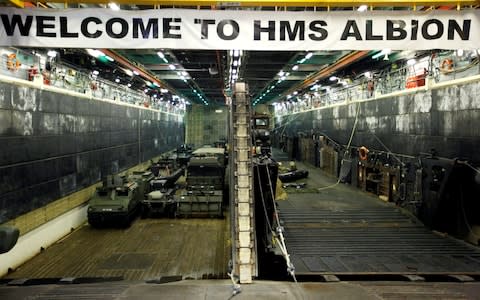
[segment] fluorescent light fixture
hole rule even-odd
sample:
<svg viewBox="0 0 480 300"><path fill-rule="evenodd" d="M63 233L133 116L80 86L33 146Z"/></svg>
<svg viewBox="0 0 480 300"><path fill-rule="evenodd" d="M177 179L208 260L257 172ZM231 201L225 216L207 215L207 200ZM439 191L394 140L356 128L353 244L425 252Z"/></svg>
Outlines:
<svg viewBox="0 0 480 300"><path fill-rule="evenodd" d="M131 87L132 85L133 84L129 83L128 82L127 87Z"/></svg>
<svg viewBox="0 0 480 300"><path fill-rule="evenodd" d="M139 75L139 72L135 70L134 69L133 74L138 75Z"/></svg>
<svg viewBox="0 0 480 300"><path fill-rule="evenodd" d="M299 68L298 65L294 65L292 68L293 71L299 70L297 69Z"/></svg>
<svg viewBox="0 0 480 300"><path fill-rule="evenodd" d="M110 9L117 11L121 9L120 8L116 3L110 2L108 5Z"/></svg>
<svg viewBox="0 0 480 300"><path fill-rule="evenodd" d="M168 91L168 89L162 89L164 88L160 89L160 91L163 95L163 93L167 93Z"/></svg>
<svg viewBox="0 0 480 300"><path fill-rule="evenodd" d="M129 69L124 68L123 70L128 76L132 76L135 74Z"/></svg>
<svg viewBox="0 0 480 300"><path fill-rule="evenodd" d="M382 56L387 56L388 59L388 54L391 54L391 49L383 49L383 50L379 52L372 56L372 59L376 59Z"/></svg>
<svg viewBox="0 0 480 300"><path fill-rule="evenodd" d="M157 55L161 58L163 58L161 59L165 58L165 56L163 52L159 51L158 53L157 51Z"/></svg>
<svg viewBox="0 0 480 300"><path fill-rule="evenodd" d="M92 56L96 58L100 57L98 56L102 56L105 54L99 50L95 49L86 49L87 53Z"/></svg>
<svg viewBox="0 0 480 300"><path fill-rule="evenodd" d="M281 77L285 75L285 73L282 69L278 74L280 77L281 75Z"/></svg>
<svg viewBox="0 0 480 300"><path fill-rule="evenodd" d="M156 94L154 94L153 97L156 98L159 96Z"/></svg>
<svg viewBox="0 0 480 300"><path fill-rule="evenodd" d="M358 7L357 11L362 12L363 12L367 11L368 7L367 5L360 5L362 6Z"/></svg>
<svg viewBox="0 0 480 300"><path fill-rule="evenodd" d="M170 70L174 70L177 68L172 64L169 65Z"/></svg>
<svg viewBox="0 0 480 300"><path fill-rule="evenodd" d="M99 71L97 70L93 70L92 73L94 75L99 75Z"/></svg>
<svg viewBox="0 0 480 300"><path fill-rule="evenodd" d="M414 59L410 59L407 61L407 65L412 66L415 64L416 64L416 60Z"/></svg>
<svg viewBox="0 0 480 300"><path fill-rule="evenodd" d="M221 113L224 111L222 110L219 109L215 110L215 113Z"/></svg>
<svg viewBox="0 0 480 300"><path fill-rule="evenodd" d="M145 94L146 93L150 90L146 88L147 89L144 89Z"/></svg>
<svg viewBox="0 0 480 300"><path fill-rule="evenodd" d="M336 81L338 78L336 76L332 76L328 79L331 81Z"/></svg>
<svg viewBox="0 0 480 300"><path fill-rule="evenodd" d="M53 50L49 50L47 53L47 56L51 57L55 57L57 56L57 52Z"/></svg>
<svg viewBox="0 0 480 300"><path fill-rule="evenodd" d="M105 55L105 58L111 62L115 61L114 60L113 58L107 55Z"/></svg>
<svg viewBox="0 0 480 300"><path fill-rule="evenodd" d="M312 54L314 53L310 52L306 54L308 55L305 56L305 59L309 59L314 55Z"/></svg>
<svg viewBox="0 0 480 300"><path fill-rule="evenodd" d="M298 93L298 91L294 91L293 94L293 95L297 95Z"/></svg>
<svg viewBox="0 0 480 300"><path fill-rule="evenodd" d="M117 77L115 80L116 83L119 83L120 81L119 77L118 79Z"/></svg>

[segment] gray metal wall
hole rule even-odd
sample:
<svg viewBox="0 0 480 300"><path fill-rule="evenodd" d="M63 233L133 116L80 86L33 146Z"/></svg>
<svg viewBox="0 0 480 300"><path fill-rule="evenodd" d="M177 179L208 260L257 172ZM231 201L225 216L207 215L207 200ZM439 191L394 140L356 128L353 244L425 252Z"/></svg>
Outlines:
<svg viewBox="0 0 480 300"><path fill-rule="evenodd" d="M205 145L212 145L222 139L227 139L228 127L228 106L215 106L211 105L207 106L203 105L194 104L187 106L186 119L187 126L186 127L186 143L193 144L195 148Z"/></svg>
<svg viewBox="0 0 480 300"><path fill-rule="evenodd" d="M370 101L361 103L357 128L352 144L358 146L364 145L369 148L387 151L381 142L393 152L411 155L417 155L421 152L428 152L433 148L437 151L439 156L451 158L461 157L480 162L480 82L459 85L419 92L412 94ZM280 123L276 124L278 135L284 134L291 137L296 135L300 132L307 134L314 133L323 133L343 144L347 144L354 123L357 103L317 110L284 117ZM285 128L280 125L286 124Z"/></svg>
<svg viewBox="0 0 480 300"><path fill-rule="evenodd" d="M101 180L102 176L121 171L176 147L184 142L184 122L176 116L149 110L106 102L81 98L28 87L4 83L0 83L0 224Z"/></svg>

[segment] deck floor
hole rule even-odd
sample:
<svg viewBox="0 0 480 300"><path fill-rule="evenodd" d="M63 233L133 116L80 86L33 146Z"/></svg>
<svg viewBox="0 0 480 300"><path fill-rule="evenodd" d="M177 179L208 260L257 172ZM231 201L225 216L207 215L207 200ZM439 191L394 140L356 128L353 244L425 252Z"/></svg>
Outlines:
<svg viewBox="0 0 480 300"><path fill-rule="evenodd" d="M146 280L157 279L164 276L180 276L184 279L224 278L227 271L230 254L229 238L230 232L228 218L223 219L136 219L128 229L109 228L95 229L86 224L62 240L51 246L7 276L5 278L58 278L73 277L77 278L106 277L120 277L126 280Z"/></svg>
<svg viewBox="0 0 480 300"><path fill-rule="evenodd" d="M480 249L474 246L445 235L436 233L426 228L416 219L393 204L384 202L375 196L345 184L334 185L336 179L324 174L320 169L297 162L297 169L309 169L309 178L296 182L306 182L307 186L303 189L287 188L288 200L278 201L280 211L279 215L285 229L286 245L298 275L318 275L322 274L345 275L415 274L420 275L467 275L478 276L480 272Z"/></svg>

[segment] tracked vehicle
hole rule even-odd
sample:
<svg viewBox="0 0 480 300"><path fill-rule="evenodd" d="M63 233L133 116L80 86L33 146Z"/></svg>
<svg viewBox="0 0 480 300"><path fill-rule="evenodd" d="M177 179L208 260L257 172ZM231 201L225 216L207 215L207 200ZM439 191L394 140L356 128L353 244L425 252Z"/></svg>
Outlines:
<svg viewBox="0 0 480 300"><path fill-rule="evenodd" d="M95 194L89 201L89 206L87 211L89 224L94 227L98 227L106 225L128 227L140 207L140 204L144 197L145 193L149 191L149 182L154 176L149 172L141 172L127 177L115 175L109 175L104 181L102 187L97 188Z"/></svg>

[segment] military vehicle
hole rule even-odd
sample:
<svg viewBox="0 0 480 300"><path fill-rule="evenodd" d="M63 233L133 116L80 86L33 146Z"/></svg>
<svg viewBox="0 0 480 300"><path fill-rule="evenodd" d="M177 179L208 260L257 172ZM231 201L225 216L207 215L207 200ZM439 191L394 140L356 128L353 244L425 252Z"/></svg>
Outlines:
<svg viewBox="0 0 480 300"><path fill-rule="evenodd" d="M204 147L198 149L192 153L192 157L188 164L186 174L186 189L181 191L180 196L177 197L177 216L194 216L199 217L203 216L212 217L223 217L223 204L225 173L225 148Z"/></svg>
<svg viewBox="0 0 480 300"><path fill-rule="evenodd" d="M142 218L144 218L153 215L151 214L164 215L170 217L175 217L176 205L174 198L174 194L176 190L176 182L185 172L183 165L172 173L162 175L150 181L150 191L142 201Z"/></svg>
<svg viewBox="0 0 480 300"><path fill-rule="evenodd" d="M150 171L133 174L128 177L115 175L109 175L104 181L102 187L97 188L94 196L89 200L89 206L87 211L89 224L94 227L99 227L103 225L110 225L114 226L118 225L128 227L136 214L144 197L145 193L149 192L149 181L154 177Z"/></svg>

